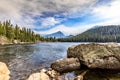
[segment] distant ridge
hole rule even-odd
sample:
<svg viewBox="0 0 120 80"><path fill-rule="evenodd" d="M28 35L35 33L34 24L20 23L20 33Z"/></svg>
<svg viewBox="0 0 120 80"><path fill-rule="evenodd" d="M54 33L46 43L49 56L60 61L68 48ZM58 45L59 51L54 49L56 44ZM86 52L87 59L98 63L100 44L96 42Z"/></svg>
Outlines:
<svg viewBox="0 0 120 80"><path fill-rule="evenodd" d="M82 33L77 35L70 38L65 39L62 41L66 41L81 42L120 42L120 25L109 25L105 26L100 26L94 27Z"/></svg>
<svg viewBox="0 0 120 80"><path fill-rule="evenodd" d="M51 38L49 37L56 38L65 38L66 36L60 31L50 34L43 36L46 38Z"/></svg>

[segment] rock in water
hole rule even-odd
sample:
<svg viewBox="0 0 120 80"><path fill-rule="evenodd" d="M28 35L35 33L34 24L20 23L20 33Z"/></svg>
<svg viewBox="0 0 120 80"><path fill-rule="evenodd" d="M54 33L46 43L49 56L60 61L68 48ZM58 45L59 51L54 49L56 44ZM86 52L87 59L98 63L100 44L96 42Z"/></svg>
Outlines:
<svg viewBox="0 0 120 80"><path fill-rule="evenodd" d="M55 77L59 76L59 72L58 74L55 70L51 69L49 69L46 73L52 78L57 78Z"/></svg>
<svg viewBox="0 0 120 80"><path fill-rule="evenodd" d="M5 63L1 62L0 63L0 80L9 80L10 78L9 73L10 75L10 70L9 72L8 68Z"/></svg>
<svg viewBox="0 0 120 80"><path fill-rule="evenodd" d="M81 76L77 76L74 80L83 80L83 76L79 75Z"/></svg>
<svg viewBox="0 0 120 80"><path fill-rule="evenodd" d="M64 59L61 59L56 61L51 64L51 68L61 73L63 72L67 72L75 70L80 68L80 63L78 58L68 58Z"/></svg>
<svg viewBox="0 0 120 80"><path fill-rule="evenodd" d="M81 64L83 64L87 66L88 68L92 68L96 69L94 68L107 69L116 70L120 70L120 46L118 44L112 43L99 44L97 43L90 43L88 44L82 44L75 46L71 46L73 47L68 48L67 55L69 58L74 57L74 58L78 58L80 60Z"/></svg>
<svg viewBox="0 0 120 80"><path fill-rule="evenodd" d="M41 73L35 73L31 74L29 78L26 80L50 80L49 76L43 72L39 72Z"/></svg>

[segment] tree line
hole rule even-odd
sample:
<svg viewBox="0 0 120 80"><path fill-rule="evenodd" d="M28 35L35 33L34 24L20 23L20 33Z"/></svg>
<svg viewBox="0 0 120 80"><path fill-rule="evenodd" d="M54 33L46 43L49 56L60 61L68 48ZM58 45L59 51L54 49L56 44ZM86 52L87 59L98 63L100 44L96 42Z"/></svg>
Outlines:
<svg viewBox="0 0 120 80"><path fill-rule="evenodd" d="M7 20L3 22L0 22L0 36L4 36L8 38L10 40L20 40L22 42L35 42L38 41L36 40L41 41L45 39L38 34L35 34L31 29L25 28L26 27L21 28L17 25L14 26L12 25L10 20Z"/></svg>
<svg viewBox="0 0 120 80"><path fill-rule="evenodd" d="M75 36L68 38L63 39L59 39L59 41L66 42L120 42L120 25L108 25L106 26L98 26L100 27L90 29L86 31L81 34L79 34Z"/></svg>

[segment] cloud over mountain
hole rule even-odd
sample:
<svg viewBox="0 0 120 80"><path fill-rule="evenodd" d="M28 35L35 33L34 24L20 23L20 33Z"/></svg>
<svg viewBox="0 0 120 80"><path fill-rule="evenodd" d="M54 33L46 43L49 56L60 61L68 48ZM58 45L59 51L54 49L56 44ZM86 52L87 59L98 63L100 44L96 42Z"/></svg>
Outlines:
<svg viewBox="0 0 120 80"><path fill-rule="evenodd" d="M18 23L18 24L26 26L27 25L32 25L32 26L38 21L42 21L44 17L45 18L48 18L51 19L49 18L50 16L52 21L53 20L57 18L60 18L62 16L66 18L66 17L71 16L72 16L72 12L73 13L81 12L83 9L84 8L89 5L89 6L93 4L96 0L88 0L90 1L86 0L1 0L0 5L0 20L9 19L13 20L14 23ZM43 25L47 23L44 23L44 20L42 24ZM55 24L56 24L56 21L52 22ZM47 19L48 21L49 24L49 20ZM36 19L37 21L35 21Z"/></svg>
<svg viewBox="0 0 120 80"><path fill-rule="evenodd" d="M13 24L17 24L23 27L27 27L31 28L37 32L46 33L44 32L49 32L55 28L62 25L67 27L69 30L73 29L73 31L80 31L77 29L81 29L82 28L78 28L82 25L83 26L99 24L106 24L118 23L118 22L120 18L119 11L120 6L120 1L118 0L1 0L0 3L0 19L1 21L8 20L8 19L13 21L12 22ZM66 31L69 33L71 33L71 31ZM59 28L62 29L62 28L63 27ZM103 20L103 23L102 22Z"/></svg>

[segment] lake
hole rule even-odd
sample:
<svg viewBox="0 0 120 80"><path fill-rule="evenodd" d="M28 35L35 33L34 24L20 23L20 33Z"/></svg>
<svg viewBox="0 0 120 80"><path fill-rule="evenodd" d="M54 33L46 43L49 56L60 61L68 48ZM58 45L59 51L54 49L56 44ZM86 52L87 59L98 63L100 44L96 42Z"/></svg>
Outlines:
<svg viewBox="0 0 120 80"><path fill-rule="evenodd" d="M42 42L43 43L31 44L14 45L8 45L0 46L0 61L7 63L7 65L8 65L11 72L11 80L24 80L32 73L38 71L42 68L49 68L51 63L56 60L58 59L65 58L66 58L67 54L67 51L68 47L72 46L73 45L82 44L80 43L71 43L73 42L69 43L65 42L64 43L56 42L52 43L51 41L50 43Z"/></svg>

